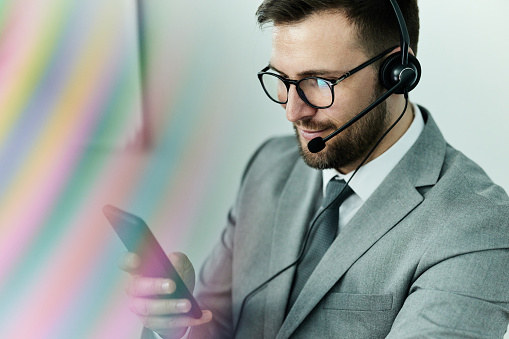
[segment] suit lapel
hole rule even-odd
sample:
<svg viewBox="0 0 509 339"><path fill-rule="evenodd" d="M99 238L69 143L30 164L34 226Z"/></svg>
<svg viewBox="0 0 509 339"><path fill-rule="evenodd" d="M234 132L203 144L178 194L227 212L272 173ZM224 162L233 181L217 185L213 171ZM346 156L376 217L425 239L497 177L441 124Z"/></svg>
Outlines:
<svg viewBox="0 0 509 339"><path fill-rule="evenodd" d="M396 225L423 201L423 197L415 187L432 185L436 183L445 154L446 143L427 111L423 110L423 115L427 121L426 126L417 142L364 204L347 226L342 230L320 262L304 287L278 333L277 338L288 338L296 329L319 302L355 262L392 228Z"/></svg>
<svg viewBox="0 0 509 339"><path fill-rule="evenodd" d="M321 172L310 168L299 158L286 184L280 197L274 222L271 256L270 275L274 275L294 261L297 257L302 243L305 231L309 223L320 204L323 197ZM279 330L284 320L287 302L292 283L295 267L292 267L282 274L269 284L265 307L265 320L264 337L274 338Z"/></svg>
<svg viewBox="0 0 509 339"><path fill-rule="evenodd" d="M387 232L393 227L418 205L423 199L414 187L407 182L401 181L392 185L386 184L387 187L377 190L363 206L347 226L337 237L318 265L301 292L285 321L277 338L287 338L305 318L351 266L360 257Z"/></svg>

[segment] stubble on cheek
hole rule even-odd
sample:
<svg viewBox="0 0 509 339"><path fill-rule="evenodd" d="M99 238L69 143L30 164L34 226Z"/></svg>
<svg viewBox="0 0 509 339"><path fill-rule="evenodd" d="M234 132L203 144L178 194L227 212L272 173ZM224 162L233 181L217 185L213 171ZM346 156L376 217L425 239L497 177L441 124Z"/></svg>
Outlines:
<svg viewBox="0 0 509 339"><path fill-rule="evenodd" d="M309 166L320 170L330 168L338 169L350 166L358 162L367 155L369 151L376 143L383 134L388 125L388 116L385 102L338 135L330 139L327 143L325 149L317 153L311 153L307 147L307 140L301 137L297 128L294 123L294 128L300 153L305 163ZM330 123L315 124L313 127L311 122L308 121L306 126L311 126L318 130L326 126L332 130L339 128Z"/></svg>

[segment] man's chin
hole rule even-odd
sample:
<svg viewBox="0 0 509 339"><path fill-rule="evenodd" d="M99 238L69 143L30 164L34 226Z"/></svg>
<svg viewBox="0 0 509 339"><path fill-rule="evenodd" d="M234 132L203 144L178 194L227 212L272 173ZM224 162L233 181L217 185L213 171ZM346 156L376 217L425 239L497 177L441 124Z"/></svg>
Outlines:
<svg viewBox="0 0 509 339"><path fill-rule="evenodd" d="M298 142L300 154L305 163L309 166L313 168L322 170L323 169L332 168L330 164L327 163L328 156L327 155L327 147L323 150L317 153L313 153L309 151L308 146L309 141L303 138L298 138Z"/></svg>
<svg viewBox="0 0 509 339"><path fill-rule="evenodd" d="M342 168L348 167L357 162L362 156L355 157L355 154L350 154L343 150L352 148L345 145L340 145L337 140L329 142L324 149L316 153L309 152L307 145L309 141L299 137L298 142L300 154L304 162L310 167L320 170L329 169L333 168L338 170Z"/></svg>
<svg viewBox="0 0 509 339"><path fill-rule="evenodd" d="M309 140L306 139L301 136L299 136L297 137L299 146L300 152L302 156L307 158L308 157L312 159L316 157L320 157L319 154L325 152L323 151L317 153L313 153L309 151L308 146Z"/></svg>

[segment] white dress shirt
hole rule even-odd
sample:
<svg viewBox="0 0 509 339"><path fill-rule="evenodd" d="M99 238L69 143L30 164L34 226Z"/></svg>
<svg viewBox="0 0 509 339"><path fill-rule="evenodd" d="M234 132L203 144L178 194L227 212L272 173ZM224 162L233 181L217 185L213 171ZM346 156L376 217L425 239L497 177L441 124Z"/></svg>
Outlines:
<svg viewBox="0 0 509 339"><path fill-rule="evenodd" d="M420 109L413 104L414 118L409 128L398 141L381 155L360 168L352 179L353 171L345 175L340 173L334 169L327 169L322 171L323 181L324 197L326 187L329 181L334 178L342 179L346 181L354 193L345 200L340 207L339 222L339 229L344 228L361 207L412 146L418 138L424 127L424 121ZM348 183L351 178L352 180Z"/></svg>

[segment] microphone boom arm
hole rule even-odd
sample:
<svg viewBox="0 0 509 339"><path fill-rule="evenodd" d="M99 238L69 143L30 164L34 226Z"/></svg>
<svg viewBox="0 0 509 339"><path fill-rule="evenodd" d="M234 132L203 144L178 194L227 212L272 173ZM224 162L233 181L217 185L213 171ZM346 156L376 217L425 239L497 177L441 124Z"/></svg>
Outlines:
<svg viewBox="0 0 509 339"><path fill-rule="evenodd" d="M385 100L397 90L398 90L401 84L399 83L398 83L386 92L361 112L355 116L353 118L340 128L335 131L324 138L323 139L324 143L330 139L344 130L349 127L377 106Z"/></svg>

